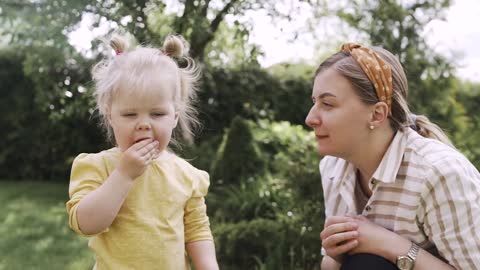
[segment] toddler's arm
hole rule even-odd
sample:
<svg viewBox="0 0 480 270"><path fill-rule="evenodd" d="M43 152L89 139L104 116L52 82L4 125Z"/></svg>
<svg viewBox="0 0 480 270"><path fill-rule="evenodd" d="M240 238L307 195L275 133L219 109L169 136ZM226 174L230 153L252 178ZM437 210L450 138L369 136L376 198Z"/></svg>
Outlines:
<svg viewBox="0 0 480 270"><path fill-rule="evenodd" d="M219 269L216 258L215 251L214 242L210 240L203 240L201 241L192 242L186 244L186 248L189 255L194 265L196 270L217 270Z"/></svg>
<svg viewBox="0 0 480 270"><path fill-rule="evenodd" d="M82 233L89 235L93 235L101 232L111 225L134 183L129 177L122 174L117 170L114 170L113 172L102 185L85 196L79 203L77 210L77 218L79 227Z"/></svg>
<svg viewBox="0 0 480 270"><path fill-rule="evenodd" d="M91 235L99 233L103 231L110 226L117 215L127 196L134 183L134 179L143 173L150 162L159 156L157 151L158 141L144 140L133 145L123 153L118 166L108 177L102 185L85 195L78 204L76 215L78 226L81 232L87 235Z"/></svg>

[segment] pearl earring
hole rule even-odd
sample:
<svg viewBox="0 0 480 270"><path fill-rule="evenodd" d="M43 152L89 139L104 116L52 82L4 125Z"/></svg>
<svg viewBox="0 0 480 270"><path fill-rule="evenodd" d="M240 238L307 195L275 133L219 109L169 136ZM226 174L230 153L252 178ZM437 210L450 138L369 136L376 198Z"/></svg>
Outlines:
<svg viewBox="0 0 480 270"><path fill-rule="evenodd" d="M372 130L375 128L373 127L375 126L371 125L368 127Z"/></svg>

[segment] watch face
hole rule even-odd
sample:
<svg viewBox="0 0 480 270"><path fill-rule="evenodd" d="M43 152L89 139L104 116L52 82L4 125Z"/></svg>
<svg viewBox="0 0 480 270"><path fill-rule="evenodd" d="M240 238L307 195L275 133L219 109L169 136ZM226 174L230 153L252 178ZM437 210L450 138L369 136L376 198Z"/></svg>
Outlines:
<svg viewBox="0 0 480 270"><path fill-rule="evenodd" d="M409 257L405 256L400 256L397 260L397 267L401 270L411 270L413 265L413 263L411 259Z"/></svg>

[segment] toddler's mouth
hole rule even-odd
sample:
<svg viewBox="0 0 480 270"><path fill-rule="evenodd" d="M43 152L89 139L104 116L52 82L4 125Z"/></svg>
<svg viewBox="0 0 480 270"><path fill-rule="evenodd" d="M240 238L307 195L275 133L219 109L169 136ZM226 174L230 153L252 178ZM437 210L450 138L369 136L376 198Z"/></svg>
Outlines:
<svg viewBox="0 0 480 270"><path fill-rule="evenodd" d="M138 142L150 139L151 138L145 137L144 138L140 138L135 141L135 143L139 143Z"/></svg>

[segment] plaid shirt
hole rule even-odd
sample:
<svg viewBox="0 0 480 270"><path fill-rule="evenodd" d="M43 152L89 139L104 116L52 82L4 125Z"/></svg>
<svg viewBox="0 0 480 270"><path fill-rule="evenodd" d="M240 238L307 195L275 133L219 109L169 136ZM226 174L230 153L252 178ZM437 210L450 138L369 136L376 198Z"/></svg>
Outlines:
<svg viewBox="0 0 480 270"><path fill-rule="evenodd" d="M328 156L324 157L320 163L320 168L324 193L326 216L353 214L362 214L370 220L414 242L434 255L442 258L457 269L480 269L480 175L477 169L458 151L438 141L422 137L408 127L405 131L398 131L375 172L369 182L369 187L374 192L361 212L357 213L357 201L354 197L356 181L356 169L353 164L339 158Z"/></svg>

